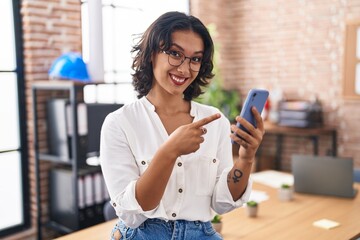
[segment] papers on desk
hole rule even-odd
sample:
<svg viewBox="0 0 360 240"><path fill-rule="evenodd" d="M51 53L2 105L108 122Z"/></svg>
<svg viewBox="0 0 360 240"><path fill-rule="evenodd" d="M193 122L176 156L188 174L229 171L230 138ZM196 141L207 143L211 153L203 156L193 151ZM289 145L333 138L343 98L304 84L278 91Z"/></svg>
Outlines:
<svg viewBox="0 0 360 240"><path fill-rule="evenodd" d="M258 203L265 201L269 199L269 195L266 192L252 189L249 199L249 201L256 201ZM245 204L243 205L242 206L242 207L246 207L246 204Z"/></svg>
<svg viewBox="0 0 360 240"><path fill-rule="evenodd" d="M314 226L326 229L331 229L336 227L340 225L339 223L328 219L323 219L313 222L313 226Z"/></svg>
<svg viewBox="0 0 360 240"><path fill-rule="evenodd" d="M249 198L249 201L255 201L259 203L263 201L265 201L269 199L269 197L267 193L263 191L256 190L252 190Z"/></svg>
<svg viewBox="0 0 360 240"><path fill-rule="evenodd" d="M252 178L254 182L256 182L275 188L280 188L282 184L284 184L293 185L294 181L293 175L290 174L272 170L268 170L264 171L258 172L251 174L251 178Z"/></svg>

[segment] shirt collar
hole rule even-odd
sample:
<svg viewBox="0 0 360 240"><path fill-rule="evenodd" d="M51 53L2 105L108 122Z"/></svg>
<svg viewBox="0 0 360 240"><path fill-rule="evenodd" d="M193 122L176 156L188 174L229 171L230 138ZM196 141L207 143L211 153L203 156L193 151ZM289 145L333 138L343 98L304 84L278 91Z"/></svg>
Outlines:
<svg viewBox="0 0 360 240"><path fill-rule="evenodd" d="M144 95L140 100L141 103L145 105L144 106L150 110L155 112L155 107Z"/></svg>
<svg viewBox="0 0 360 240"><path fill-rule="evenodd" d="M155 107L144 95L140 100L144 105L144 106L150 110L155 112ZM190 115L191 117L195 117L197 114L197 106L195 102L194 101L190 101Z"/></svg>

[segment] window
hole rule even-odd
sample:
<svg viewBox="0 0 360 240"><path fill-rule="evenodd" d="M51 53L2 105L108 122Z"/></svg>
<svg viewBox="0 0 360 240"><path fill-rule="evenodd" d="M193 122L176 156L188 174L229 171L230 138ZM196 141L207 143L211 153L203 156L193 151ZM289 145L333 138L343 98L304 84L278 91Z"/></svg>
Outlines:
<svg viewBox="0 0 360 240"><path fill-rule="evenodd" d="M28 190L28 182L26 136L25 109L23 67L23 62L21 45L21 24L19 0L4 0L0 2L0 13L1 17L0 26L1 35L0 42L1 49L0 62L0 162L0 237L14 233L29 226L29 206L25 203L29 203Z"/></svg>
<svg viewBox="0 0 360 240"><path fill-rule="evenodd" d="M360 21L355 21L353 22L349 22L346 27L345 53L344 76L344 97L350 99L360 99Z"/></svg>
<svg viewBox="0 0 360 240"><path fill-rule="evenodd" d="M103 36L102 40L103 44L104 74L104 82L114 84L96 85L90 85L85 87L84 96L86 102L106 102L127 103L137 99L131 81L131 69L132 59L130 51L132 47L137 40L135 35L143 33L151 22L153 21L164 12L176 10L182 12L189 13L189 0L156 0L150 1L146 0L130 1L106 0L102 0L102 28ZM86 63L89 59L89 32L88 7L89 1L82 0L82 5L83 57Z"/></svg>

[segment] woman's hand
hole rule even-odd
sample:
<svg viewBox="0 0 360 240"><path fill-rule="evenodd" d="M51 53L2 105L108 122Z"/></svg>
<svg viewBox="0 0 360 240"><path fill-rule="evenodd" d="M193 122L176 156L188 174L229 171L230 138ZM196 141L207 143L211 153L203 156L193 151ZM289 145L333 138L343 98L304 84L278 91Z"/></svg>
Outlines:
<svg viewBox="0 0 360 240"><path fill-rule="evenodd" d="M235 133L230 136L232 140L240 145L239 152L239 159L250 162L254 161L255 154L261 143L265 132L263 121L260 114L254 106L251 110L254 115L256 121L257 129L253 125L243 118L239 117L240 116L236 117L236 121L248 130L248 133L242 130L235 125L231 125L231 130Z"/></svg>
<svg viewBox="0 0 360 240"><path fill-rule="evenodd" d="M207 133L207 129L203 126L217 119L222 115L219 114L215 114L204 118L196 122L181 126L174 131L170 136L166 144L169 151L173 151L177 157L181 155L185 155L196 151L200 148L200 144L205 141L203 135Z"/></svg>

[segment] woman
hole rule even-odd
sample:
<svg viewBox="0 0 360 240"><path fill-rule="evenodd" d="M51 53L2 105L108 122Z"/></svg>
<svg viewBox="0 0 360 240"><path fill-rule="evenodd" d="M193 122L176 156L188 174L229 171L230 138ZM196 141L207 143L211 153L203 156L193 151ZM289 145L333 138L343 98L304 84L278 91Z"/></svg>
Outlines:
<svg viewBox="0 0 360 240"><path fill-rule="evenodd" d="M199 19L177 12L168 12L159 17L145 32L139 42L133 49L135 55L133 63L133 83L140 99L108 115L102 127L101 142L101 163L104 176L111 200L119 219L112 233L112 239L221 239L220 235L214 231L210 222L214 211L220 214L228 212L240 206L247 201L251 190L251 183L249 177L255 154L262 140L264 129L262 119L256 109L251 109L257 121L257 129L238 116L237 120L249 130L250 135L231 124L218 109L197 103L191 100L201 94L200 86L205 86L213 76L212 71L213 43L208 31ZM233 161L231 139L240 145L239 158ZM241 137L231 134L230 129Z"/></svg>

